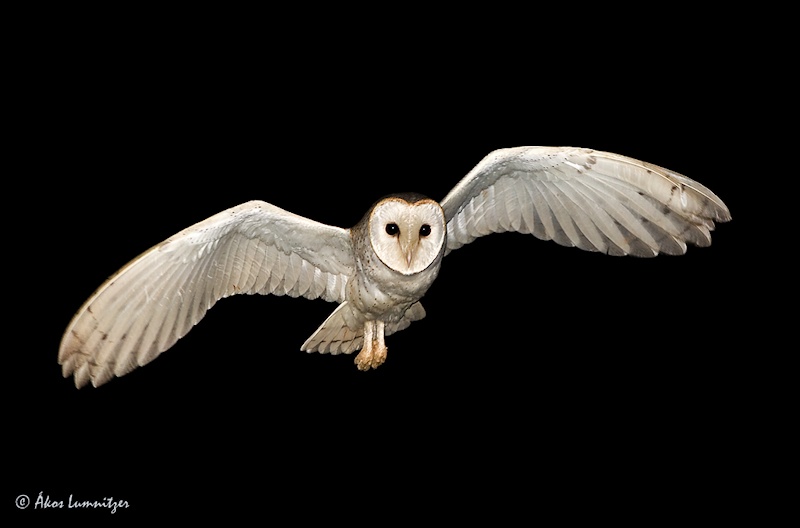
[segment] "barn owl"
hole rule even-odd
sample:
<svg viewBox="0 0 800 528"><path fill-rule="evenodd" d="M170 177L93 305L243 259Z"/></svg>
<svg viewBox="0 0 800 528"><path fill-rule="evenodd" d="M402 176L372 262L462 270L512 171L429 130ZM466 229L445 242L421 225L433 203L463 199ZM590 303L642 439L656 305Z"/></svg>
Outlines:
<svg viewBox="0 0 800 528"><path fill-rule="evenodd" d="M359 352L354 359L359 370L379 367L387 357L385 338L427 315L420 301L437 276L444 256L483 235L514 230L567 246L614 255L654 256L660 253L684 254L688 243L708 247L715 221L724 222L731 219L727 206L705 186L672 171L622 155L581 148L561 147L517 147L491 152L439 202L418 194L396 194L377 201L354 227L346 229L316 222L262 201L251 201L221 212L182 231L135 258L100 286L78 311L63 334L58 357L65 378L72 374L77 388L91 382L95 387L150 362L186 334L218 300L236 294L270 294L319 298L339 304L300 349L334 354Z"/></svg>

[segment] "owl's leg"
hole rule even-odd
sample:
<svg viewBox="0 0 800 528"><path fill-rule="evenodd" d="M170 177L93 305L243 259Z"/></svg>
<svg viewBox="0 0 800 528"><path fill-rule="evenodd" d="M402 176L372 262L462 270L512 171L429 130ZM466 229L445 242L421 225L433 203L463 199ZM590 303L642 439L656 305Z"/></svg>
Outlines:
<svg viewBox="0 0 800 528"><path fill-rule="evenodd" d="M378 320L376 324L374 339L372 367L376 368L384 363L386 359L388 350L384 340L385 334L385 322Z"/></svg>
<svg viewBox="0 0 800 528"><path fill-rule="evenodd" d="M355 362L359 370L365 371L379 366L385 361L387 354L387 349L384 339L385 324L381 321L366 321L364 328L364 342L363 347L359 354L355 357Z"/></svg>

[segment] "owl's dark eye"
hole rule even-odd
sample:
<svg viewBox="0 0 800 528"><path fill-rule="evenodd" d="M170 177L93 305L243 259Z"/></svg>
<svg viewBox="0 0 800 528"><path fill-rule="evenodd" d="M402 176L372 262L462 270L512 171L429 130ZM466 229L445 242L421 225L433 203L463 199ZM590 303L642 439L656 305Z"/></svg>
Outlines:
<svg viewBox="0 0 800 528"><path fill-rule="evenodd" d="M391 223L387 224L385 229L387 234L391 235L389 236L394 236L398 234L400 230L399 229L398 225L394 223Z"/></svg>
<svg viewBox="0 0 800 528"><path fill-rule="evenodd" d="M431 226L427 224L423 224L420 228L419 232L420 236L425 237L429 236L431 233Z"/></svg>

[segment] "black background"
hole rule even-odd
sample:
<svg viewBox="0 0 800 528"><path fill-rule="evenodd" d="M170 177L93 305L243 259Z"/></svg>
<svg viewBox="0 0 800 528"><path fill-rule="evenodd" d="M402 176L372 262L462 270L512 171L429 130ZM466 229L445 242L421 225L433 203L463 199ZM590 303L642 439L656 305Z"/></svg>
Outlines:
<svg viewBox="0 0 800 528"><path fill-rule="evenodd" d="M370 24L326 25L327 32L273 14L244 25L245 15L198 21L189 16L129 25L115 17L102 24L65 25L54 39L28 43L38 57L21 70L18 187L7 195L19 205L10 284L13 298L11 332L24 337L6 345L8 354L21 362L10 371L8 429L14 457L7 503L19 494L98 499L112 495L131 504L117 516L169 511L192 517L212 512L276 514L347 519L368 508L379 508L383 520L425 513L449 520L454 514L528 517L542 513L620 515L631 501L651 505L650 514L700 502L711 482L737 477L730 463L738 417L749 405L741 392L742 357L734 351L748 333L742 299L748 296L743 168L719 161L741 139L743 115L730 112L730 90L741 71L725 51L684 18L596 23L596 14L560 12L531 19L528 13L476 13L476 19L375 17ZM103 280L139 253L193 223L247 200L260 199L327 224L353 226L376 199L391 192L416 191L440 200L482 157L494 149L528 144L582 146L624 154L668 167L710 186L729 206L735 221L717 227L711 248L690 248L685 257L609 258L510 233L482 238L446 257L440 276L423 301L429 316L388 339L388 362L375 372L357 372L351 356L305 354L298 348L334 308L332 303L282 297L237 297L221 301L192 332L154 362L98 389L77 390L55 362L60 338L73 313ZM653 35L677 28L694 46L671 46ZM28 510L22 518L59 517L79 512Z"/></svg>

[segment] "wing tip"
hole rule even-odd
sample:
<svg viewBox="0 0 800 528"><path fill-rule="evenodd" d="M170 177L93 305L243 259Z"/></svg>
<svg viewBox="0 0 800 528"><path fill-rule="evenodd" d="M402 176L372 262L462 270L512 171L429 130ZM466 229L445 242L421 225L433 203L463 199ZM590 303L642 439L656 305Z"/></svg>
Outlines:
<svg viewBox="0 0 800 528"><path fill-rule="evenodd" d="M58 362L61 368L63 378L67 379L72 376L76 388L80 389L90 384L96 388L108 382L116 376L112 364L101 366L95 363L91 357L82 350L81 345L77 345L69 341L64 342L59 350L58 358Z"/></svg>

